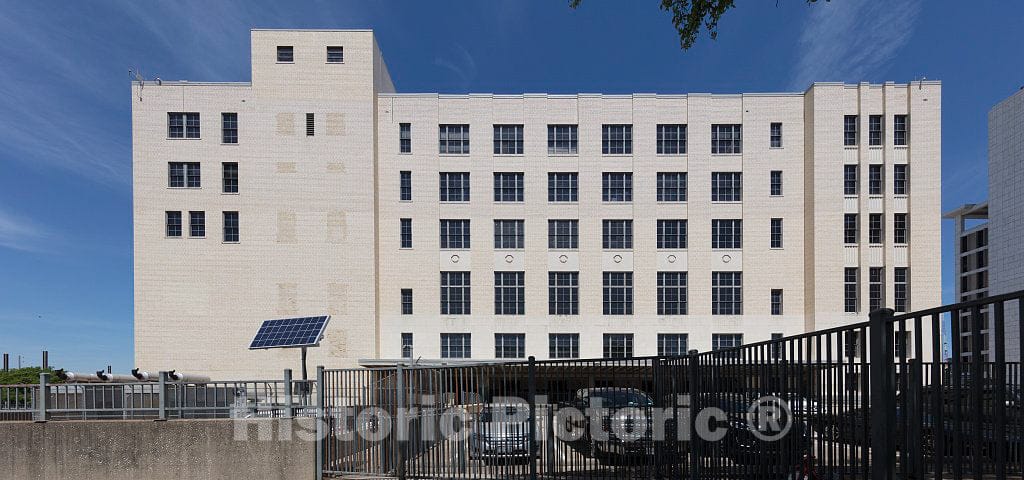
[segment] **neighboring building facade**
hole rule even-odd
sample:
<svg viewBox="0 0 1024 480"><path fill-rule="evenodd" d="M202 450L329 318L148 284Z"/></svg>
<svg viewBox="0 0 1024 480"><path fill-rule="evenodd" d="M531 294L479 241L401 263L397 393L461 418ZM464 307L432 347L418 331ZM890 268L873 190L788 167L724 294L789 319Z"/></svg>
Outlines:
<svg viewBox="0 0 1024 480"><path fill-rule="evenodd" d="M965 302L989 296L989 272L990 266L989 239L990 235L988 222L989 214L988 202L980 204L968 204L944 214L944 218L953 219L955 223L956 281L955 279L956 302ZM957 328L959 330L961 358L969 361L973 354L972 325L972 311L960 312L960 322ZM979 311L983 318L980 327L983 348L981 354L983 361L989 361L992 340L989 329L991 325L991 313L985 305Z"/></svg>
<svg viewBox="0 0 1024 480"><path fill-rule="evenodd" d="M654 355L720 348L866 320L869 309L885 306L907 311L940 304L940 83L926 81L900 85L816 83L803 93L716 95L395 94L371 31L252 31L253 79L249 84L149 83L133 86L136 365L146 369L201 370L219 377L272 372L297 365L297 352L245 350L261 319L331 313L324 345L310 350L310 362L335 367L410 357L451 361L521 358L580 358ZM209 230L191 239L193 217Z"/></svg>

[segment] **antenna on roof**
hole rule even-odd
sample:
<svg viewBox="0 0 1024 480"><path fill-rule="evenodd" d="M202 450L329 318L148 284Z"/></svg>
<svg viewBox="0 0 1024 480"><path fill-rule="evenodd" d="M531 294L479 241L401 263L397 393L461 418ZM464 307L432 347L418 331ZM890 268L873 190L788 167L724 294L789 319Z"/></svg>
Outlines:
<svg viewBox="0 0 1024 480"><path fill-rule="evenodd" d="M133 80L139 82L139 101L142 102L142 91L145 85L145 81L143 76L138 69L133 69L129 68L129 74Z"/></svg>

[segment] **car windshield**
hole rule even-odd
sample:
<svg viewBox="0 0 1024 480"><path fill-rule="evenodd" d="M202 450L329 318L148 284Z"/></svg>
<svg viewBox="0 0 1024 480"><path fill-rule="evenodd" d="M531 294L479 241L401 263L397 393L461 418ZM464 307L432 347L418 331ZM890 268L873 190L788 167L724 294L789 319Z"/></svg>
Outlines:
<svg viewBox="0 0 1024 480"><path fill-rule="evenodd" d="M651 406L652 402L646 395L632 390L604 390L602 391L593 392L589 395L592 399L596 398L600 398L604 406Z"/></svg>

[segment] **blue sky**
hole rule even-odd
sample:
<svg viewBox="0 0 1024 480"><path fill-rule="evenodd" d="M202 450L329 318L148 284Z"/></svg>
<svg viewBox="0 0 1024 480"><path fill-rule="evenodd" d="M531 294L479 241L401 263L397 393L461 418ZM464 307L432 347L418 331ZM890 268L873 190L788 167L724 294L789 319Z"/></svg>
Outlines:
<svg viewBox="0 0 1024 480"><path fill-rule="evenodd" d="M838 0L809 6L800 0L743 1L721 21L718 41L703 36L691 51L681 51L667 14L658 9L656 0L621 2L585 0L579 10L570 10L564 0L529 1L351 2L207 1L147 2L0 2L0 286L0 351L27 356L26 363L38 363L40 349L50 349L52 364L79 370L96 370L108 364L123 372L132 366L131 157L129 68L139 68L147 78L229 81L249 81L249 28L374 28L399 92L591 92L624 93L753 92L802 90L812 81L907 81L924 77L943 81L943 209L986 198L987 109L1024 85L1024 2L978 2L914 0L884 1ZM953 295L951 225L944 225L944 300Z"/></svg>

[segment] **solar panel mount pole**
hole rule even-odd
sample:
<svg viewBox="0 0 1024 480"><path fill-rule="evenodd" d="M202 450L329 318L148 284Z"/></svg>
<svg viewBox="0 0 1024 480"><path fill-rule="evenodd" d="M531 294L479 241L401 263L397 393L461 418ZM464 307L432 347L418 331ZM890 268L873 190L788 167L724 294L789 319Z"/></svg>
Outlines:
<svg viewBox="0 0 1024 480"><path fill-rule="evenodd" d="M303 346L301 349L302 373L302 379L304 382L307 381L307 346Z"/></svg>

